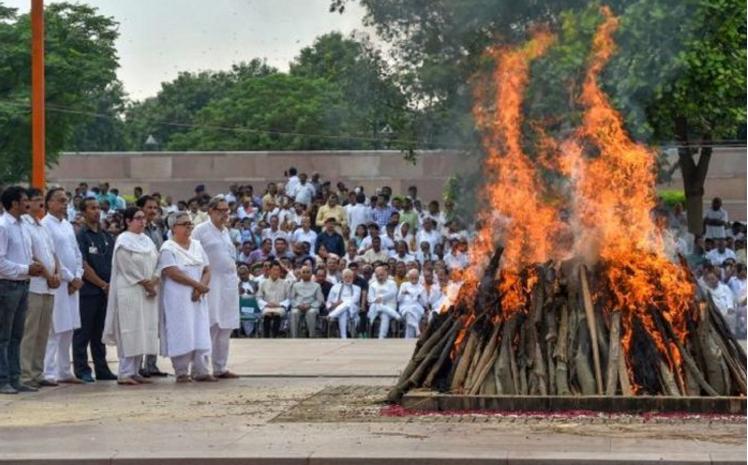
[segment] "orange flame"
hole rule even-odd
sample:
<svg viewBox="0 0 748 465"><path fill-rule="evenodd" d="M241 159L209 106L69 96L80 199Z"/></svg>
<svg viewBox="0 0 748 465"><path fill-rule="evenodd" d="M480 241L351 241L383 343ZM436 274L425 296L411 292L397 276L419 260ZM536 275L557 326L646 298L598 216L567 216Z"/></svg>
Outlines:
<svg viewBox="0 0 748 465"><path fill-rule="evenodd" d="M545 53L555 39L548 31L539 31L525 46L514 48L495 47L488 50L486 55L495 61L494 79L476 85L474 115L478 126L483 132L483 145L487 153L484 167L487 180L482 196L490 208L479 212L480 227L472 248L472 262L467 281L476 290L478 279L499 241L503 243L502 267L506 278L501 280L502 309L507 313L521 309L525 300L518 284L520 271L531 264L547 261L551 255L552 248L553 226L556 222L556 210L543 202L541 184L534 166L521 147L522 107L523 95L529 79L530 62ZM484 104L489 98L489 91L493 91L493 111L488 111Z"/></svg>
<svg viewBox="0 0 748 465"><path fill-rule="evenodd" d="M581 233L577 237L577 253L588 257L590 244L594 247L593 253L606 264L605 284L613 296L613 305L623 311L623 345L630 354L632 319L636 315L671 368L680 370L680 354L669 345L655 326L649 313L650 307L660 311L682 341L686 334L686 315L694 294L693 286L682 268L669 261L665 254L660 234L651 215L655 202L655 185L654 154L652 150L631 140L625 131L621 115L614 109L598 83L598 77L615 50L613 35L619 23L606 6L601 9L604 19L594 37L591 57L587 71L580 100L586 108L578 138L587 140L599 148L599 155L586 161L582 170L576 172L576 214L581 226Z"/></svg>

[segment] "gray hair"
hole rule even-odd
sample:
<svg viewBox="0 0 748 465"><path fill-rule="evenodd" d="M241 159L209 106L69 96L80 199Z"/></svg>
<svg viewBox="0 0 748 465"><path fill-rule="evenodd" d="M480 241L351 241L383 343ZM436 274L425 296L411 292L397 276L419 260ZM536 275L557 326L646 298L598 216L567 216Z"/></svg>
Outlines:
<svg viewBox="0 0 748 465"><path fill-rule="evenodd" d="M170 230L172 230L174 226L180 218L186 217L190 219L190 215L186 212L176 212L174 213L173 213L167 217L167 224Z"/></svg>
<svg viewBox="0 0 748 465"><path fill-rule="evenodd" d="M220 203L226 201L224 195L216 195L210 199L208 206L208 209L213 209L217 208Z"/></svg>

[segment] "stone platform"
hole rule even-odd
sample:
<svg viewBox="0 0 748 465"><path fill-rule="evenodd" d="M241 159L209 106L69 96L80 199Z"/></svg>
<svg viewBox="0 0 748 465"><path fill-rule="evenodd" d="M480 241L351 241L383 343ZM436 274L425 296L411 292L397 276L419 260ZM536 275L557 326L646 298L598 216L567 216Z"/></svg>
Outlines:
<svg viewBox="0 0 748 465"><path fill-rule="evenodd" d="M38 393L0 397L0 464L353 464L481 464L702 463L719 464L746 463L746 417L734 416L665 416L588 414L536 415L457 413L450 415L414 413L380 402L411 355L414 346L407 340L244 340L232 340L231 368L244 376L240 379L204 384L175 385L173 376L149 385L125 388L107 381L90 385L47 388ZM161 369L171 369L167 360L159 361Z"/></svg>

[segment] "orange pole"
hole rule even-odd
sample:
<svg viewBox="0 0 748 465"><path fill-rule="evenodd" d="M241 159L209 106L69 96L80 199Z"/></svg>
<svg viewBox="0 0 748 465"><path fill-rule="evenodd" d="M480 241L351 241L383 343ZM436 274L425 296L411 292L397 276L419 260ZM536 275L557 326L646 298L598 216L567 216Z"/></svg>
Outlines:
<svg viewBox="0 0 748 465"><path fill-rule="evenodd" d="M32 49L32 164L31 185L42 190L45 186L45 170L46 166L45 141L45 84L44 49L44 9L43 0L31 0Z"/></svg>

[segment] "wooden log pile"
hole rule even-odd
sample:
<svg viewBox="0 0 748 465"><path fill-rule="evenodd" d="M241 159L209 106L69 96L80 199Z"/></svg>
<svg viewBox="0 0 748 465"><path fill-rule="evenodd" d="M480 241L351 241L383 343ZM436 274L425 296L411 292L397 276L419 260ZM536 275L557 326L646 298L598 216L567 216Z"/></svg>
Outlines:
<svg viewBox="0 0 748 465"><path fill-rule="evenodd" d="M694 296L693 311L688 317L686 335L679 336L661 310L650 306L635 314L593 303L591 289L595 271L572 261L554 267L549 264L532 269L538 278L527 292L525 306L521 311L503 312L500 305L498 265L501 251L497 249L474 293L462 292L448 310L435 317L417 341L413 356L387 397L390 402L397 402L410 389L425 388L440 392L467 395L596 395L619 396L648 395L676 396L746 396L746 354L727 326L726 322L708 296ZM624 344L623 333L631 334L628 349ZM473 305L469 305L464 295L475 295Z"/></svg>

